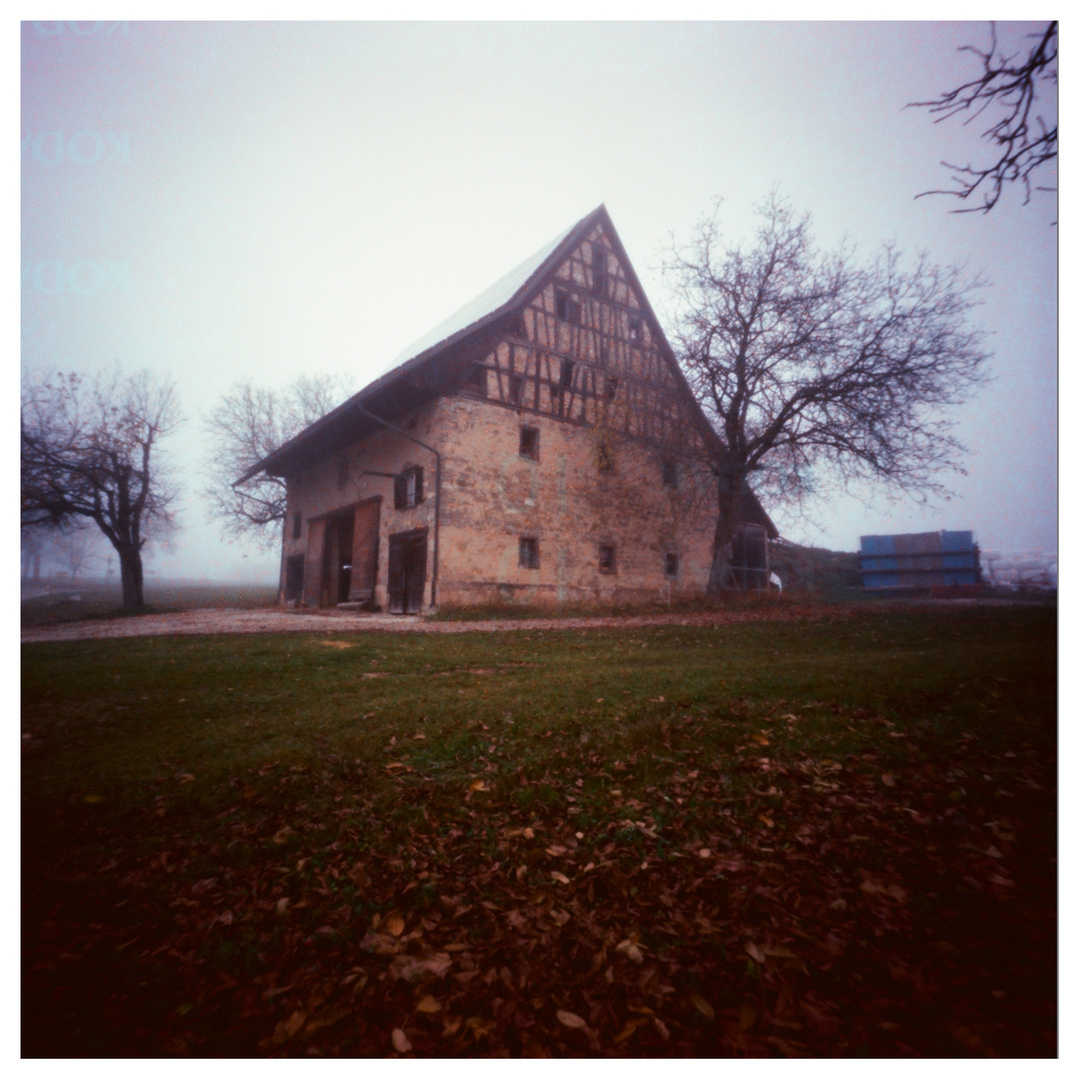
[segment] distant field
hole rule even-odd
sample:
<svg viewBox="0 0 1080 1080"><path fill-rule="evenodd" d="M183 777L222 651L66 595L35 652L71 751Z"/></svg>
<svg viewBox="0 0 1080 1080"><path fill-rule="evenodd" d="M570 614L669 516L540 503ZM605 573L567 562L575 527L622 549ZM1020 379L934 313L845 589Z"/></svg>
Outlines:
<svg viewBox="0 0 1080 1080"><path fill-rule="evenodd" d="M277 585L240 585L178 581L150 581L144 586L144 598L148 610L173 611L203 608L256 608L276 603ZM23 600L21 607L22 621L35 624L72 621L80 619L110 617L121 614L122 595L120 584L74 583L70 587L48 586L50 591Z"/></svg>
<svg viewBox="0 0 1080 1080"><path fill-rule="evenodd" d="M148 638L23 646L23 1056L298 1055L1052 1056L1056 1051L1056 612L1051 608L955 606L904 612L869 604L792 621L590 631Z"/></svg>

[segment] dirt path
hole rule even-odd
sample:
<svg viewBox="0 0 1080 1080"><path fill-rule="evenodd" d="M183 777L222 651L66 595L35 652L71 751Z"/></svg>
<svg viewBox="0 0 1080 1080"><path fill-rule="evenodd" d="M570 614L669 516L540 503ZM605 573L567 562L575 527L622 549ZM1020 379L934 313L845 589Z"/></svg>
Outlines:
<svg viewBox="0 0 1080 1080"><path fill-rule="evenodd" d="M208 634L299 633L351 633L374 632L429 633L504 632L560 629L565 630L673 625L712 626L748 622L817 619L823 617L824 609L800 604L786 604L767 607L699 613L678 613L636 616L494 620L466 622L435 622L417 616L293 611L281 609L202 609L183 612L80 621L55 625L22 627L22 643L144 636L170 636ZM828 608L830 618L852 613L848 608Z"/></svg>

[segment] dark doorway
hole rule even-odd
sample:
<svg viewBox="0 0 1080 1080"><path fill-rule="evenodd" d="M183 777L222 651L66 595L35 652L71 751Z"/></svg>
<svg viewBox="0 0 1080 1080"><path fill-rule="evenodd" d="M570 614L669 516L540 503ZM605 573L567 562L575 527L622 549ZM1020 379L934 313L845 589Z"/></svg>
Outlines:
<svg viewBox="0 0 1080 1080"><path fill-rule="evenodd" d="M354 515L351 509L348 513L336 515L327 521L325 556L325 591L323 599L323 606L331 606L348 601L351 579L353 540L353 523Z"/></svg>
<svg viewBox="0 0 1080 1080"><path fill-rule="evenodd" d="M426 579L427 541L428 529L420 529L389 536L389 565L388 578L389 612L399 614L415 614L421 610Z"/></svg>
<svg viewBox="0 0 1080 1080"><path fill-rule="evenodd" d="M304 567L304 555L295 555L286 557L284 597L286 603L299 603L303 595Z"/></svg>

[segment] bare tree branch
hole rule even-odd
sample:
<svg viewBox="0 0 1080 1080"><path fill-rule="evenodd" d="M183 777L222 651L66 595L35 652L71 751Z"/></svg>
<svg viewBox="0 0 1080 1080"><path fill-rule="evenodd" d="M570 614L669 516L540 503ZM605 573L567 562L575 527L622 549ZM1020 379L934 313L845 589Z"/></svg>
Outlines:
<svg viewBox="0 0 1080 1080"><path fill-rule="evenodd" d="M202 493L208 501L210 518L220 521L224 535L254 540L257 545L268 549L280 540L275 527L284 519L286 508L285 480L262 473L243 484L237 484L238 479L288 440L335 407L351 393L351 379L345 376L321 374L301 377L281 392L244 382L236 384L204 421L204 429L211 443L204 472L209 483Z"/></svg>
<svg viewBox="0 0 1080 1080"><path fill-rule="evenodd" d="M908 269L891 245L865 263L848 246L831 253L818 252L810 235L810 217L796 218L789 205L773 195L759 210L761 222L753 248L722 247L716 215L700 224L688 245L669 249L663 269L677 299L672 340L689 383L719 437L708 450L708 466L719 479L720 491L714 558L714 587L723 583L725 554L739 520L739 501L748 480L773 501L801 501L823 485L869 480L916 497L945 494L941 472L961 469L964 451L943 411L966 400L987 379L982 335L966 326L980 281L965 281L957 269L936 267L922 255Z"/></svg>
<svg viewBox="0 0 1080 1080"><path fill-rule="evenodd" d="M953 171L953 188L921 192L916 198L936 194L952 195L964 201L978 191L983 201L951 212L989 212L998 202L1006 185L1018 181L1023 184L1026 204L1030 201L1032 173L1057 157L1056 92L1054 96L1054 122L1050 127L1041 115L1033 115L1040 84L1056 85L1058 21L1052 21L1040 35L1026 57L999 54L996 26L991 22L991 43L987 52L966 45L958 51L971 53L980 59L983 74L932 100L909 103L908 107L927 107L937 123L967 113L966 125L994 106L996 119L982 135L995 149L998 157L986 166L942 164ZM1037 190L1054 191L1057 187L1041 187Z"/></svg>

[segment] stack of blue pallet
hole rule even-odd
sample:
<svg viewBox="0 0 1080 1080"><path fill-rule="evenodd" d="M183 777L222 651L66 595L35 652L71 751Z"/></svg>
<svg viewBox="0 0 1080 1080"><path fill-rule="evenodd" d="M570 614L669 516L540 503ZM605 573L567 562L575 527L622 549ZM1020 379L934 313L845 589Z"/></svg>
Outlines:
<svg viewBox="0 0 1080 1080"><path fill-rule="evenodd" d="M860 565L864 588L876 590L899 589L914 589L923 590L944 587L975 585L980 581L978 551L971 531L942 531L931 533L861 536L860 541Z"/></svg>

